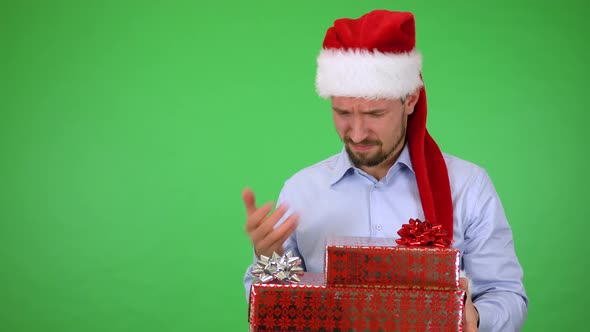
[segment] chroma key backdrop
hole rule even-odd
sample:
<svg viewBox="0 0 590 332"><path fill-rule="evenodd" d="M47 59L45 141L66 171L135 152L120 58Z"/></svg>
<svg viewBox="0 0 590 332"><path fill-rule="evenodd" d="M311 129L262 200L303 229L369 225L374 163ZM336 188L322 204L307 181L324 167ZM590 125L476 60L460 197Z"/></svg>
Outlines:
<svg viewBox="0 0 590 332"><path fill-rule="evenodd" d="M525 272L524 280L530 304L524 331L580 331L586 327L588 259L589 117L587 97L590 11L585 1L469 0L363 1L352 0L250 1L83 1L3 1L0 5L0 332L247 331L247 304L241 278L253 258L250 242L244 231L245 213L240 194L246 185L256 192L259 204L275 200L285 180L298 170L341 151L341 144L333 127L329 102L316 96L314 84L316 61L325 32L337 17L356 17L377 8L415 12L418 46L424 57L423 75L428 93L428 129L444 151L480 165L488 171L499 193L514 234L516 250Z"/></svg>

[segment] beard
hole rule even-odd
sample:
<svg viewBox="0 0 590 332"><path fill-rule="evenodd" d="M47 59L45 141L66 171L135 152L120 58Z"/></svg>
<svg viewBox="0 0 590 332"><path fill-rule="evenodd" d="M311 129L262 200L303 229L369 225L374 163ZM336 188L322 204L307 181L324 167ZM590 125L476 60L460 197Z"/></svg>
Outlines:
<svg viewBox="0 0 590 332"><path fill-rule="evenodd" d="M349 136L345 136L343 140L345 144L345 149L351 161L355 167L372 167L380 165L397 152L401 151L402 144L405 144L406 122L402 117L400 132L394 133L393 141L393 145L390 149L386 150L383 148L383 144L380 140L374 139L376 140L367 139L357 143L354 143ZM353 152L350 146L356 144L361 145L370 145L379 147L376 152Z"/></svg>
<svg viewBox="0 0 590 332"><path fill-rule="evenodd" d="M384 151L382 143L379 141L369 140L365 140L356 144L363 145L373 145L378 146L378 150L374 152L369 152L365 153L361 152L353 152L349 145L355 145L349 137L345 137L345 149L352 163L357 167L363 167L361 166L370 167L377 166L387 159L388 157L393 151Z"/></svg>

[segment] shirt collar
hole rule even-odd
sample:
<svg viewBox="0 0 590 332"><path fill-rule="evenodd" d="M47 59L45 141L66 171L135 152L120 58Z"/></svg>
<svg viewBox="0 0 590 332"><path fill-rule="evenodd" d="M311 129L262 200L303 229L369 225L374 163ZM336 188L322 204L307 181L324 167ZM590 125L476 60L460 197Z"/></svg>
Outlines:
<svg viewBox="0 0 590 332"><path fill-rule="evenodd" d="M334 185L342 179L347 176L354 173L357 169L352 163L344 147L343 147L340 153L338 154L333 173L333 175L330 181L330 185ZM396 168L406 167L414 173L408 146L407 141L396 161L392 166L388 172L387 177Z"/></svg>

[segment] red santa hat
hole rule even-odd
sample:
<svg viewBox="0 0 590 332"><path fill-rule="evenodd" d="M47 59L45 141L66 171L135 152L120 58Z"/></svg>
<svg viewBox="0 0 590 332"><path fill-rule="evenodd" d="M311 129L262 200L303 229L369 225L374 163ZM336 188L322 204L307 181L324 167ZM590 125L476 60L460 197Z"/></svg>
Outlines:
<svg viewBox="0 0 590 332"><path fill-rule="evenodd" d="M395 99L404 97L420 89L419 99L408 121L407 137L412 163L416 177L425 219L433 223L441 224L452 240L453 234L453 212L450 188L446 165L441 151L426 129L427 102L421 74L422 64L422 57L415 47L415 23L413 14L408 12L396 12L384 10L375 10L357 19L344 18L336 20L333 26L328 29L317 62L316 88L320 96L326 98L334 96L356 97L372 99Z"/></svg>

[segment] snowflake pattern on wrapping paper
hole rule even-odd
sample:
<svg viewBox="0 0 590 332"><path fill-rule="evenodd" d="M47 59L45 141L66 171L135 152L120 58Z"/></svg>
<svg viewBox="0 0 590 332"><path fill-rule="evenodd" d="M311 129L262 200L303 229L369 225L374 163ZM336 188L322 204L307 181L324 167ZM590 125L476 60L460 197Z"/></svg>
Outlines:
<svg viewBox="0 0 590 332"><path fill-rule="evenodd" d="M461 331L463 291L383 288L365 287L344 287L305 284L305 277L314 273L305 273L299 285L282 285L254 284L253 289L256 298L251 302L257 305L251 308L251 331L368 331L430 331L434 332ZM285 294L292 298L290 305L284 301ZM271 310L260 310L264 308L271 308Z"/></svg>
<svg viewBox="0 0 590 332"><path fill-rule="evenodd" d="M371 239L350 237L335 244L329 242L327 246L326 259L326 281L328 285L362 285L408 287L447 289L456 289L459 284L459 250L452 248L424 247L409 247L396 245L392 238L388 243L381 239Z"/></svg>

